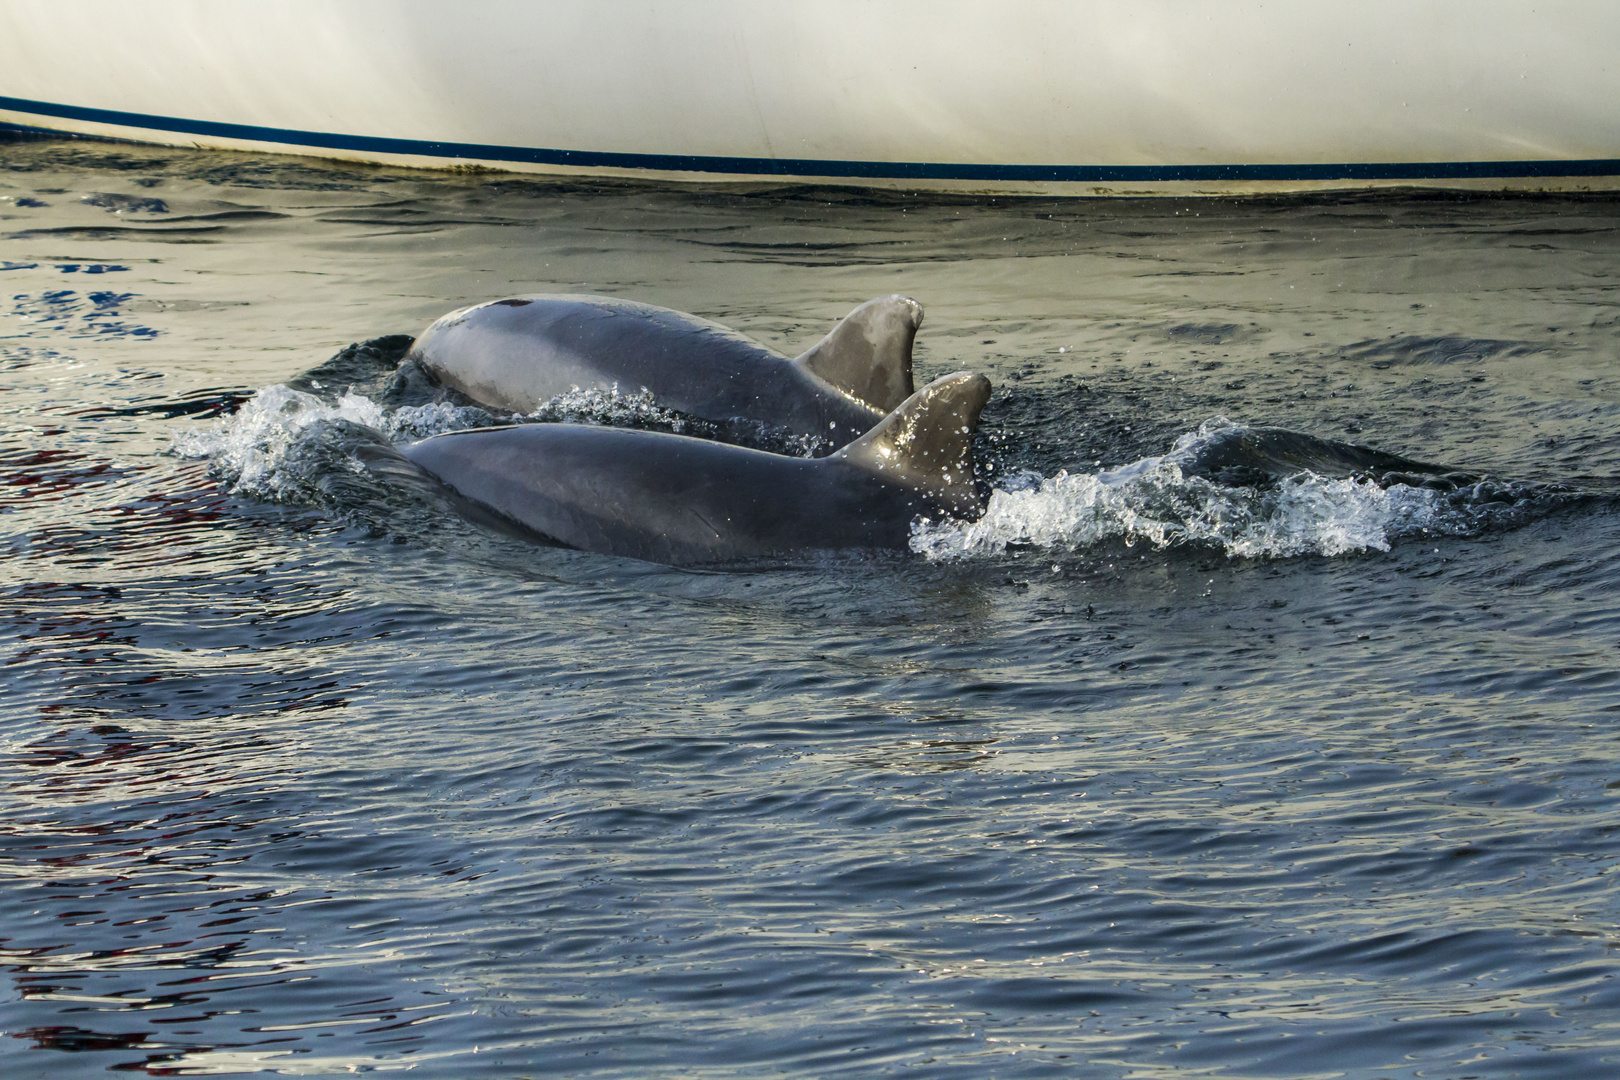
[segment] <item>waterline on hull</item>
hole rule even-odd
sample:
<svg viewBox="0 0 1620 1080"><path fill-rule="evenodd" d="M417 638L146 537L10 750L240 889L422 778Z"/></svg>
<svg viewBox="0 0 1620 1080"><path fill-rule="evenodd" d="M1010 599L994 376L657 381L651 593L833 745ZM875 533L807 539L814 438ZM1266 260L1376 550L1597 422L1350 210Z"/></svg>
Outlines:
<svg viewBox="0 0 1620 1080"><path fill-rule="evenodd" d="M1085 196L1184 196L1282 193L1420 186L1463 190L1572 192L1620 190L1620 159L1220 164L1062 165L802 159L589 151L492 145L295 130L97 109L0 96L0 128L195 148L290 154L410 168L495 171L701 183L809 183L974 194Z"/></svg>

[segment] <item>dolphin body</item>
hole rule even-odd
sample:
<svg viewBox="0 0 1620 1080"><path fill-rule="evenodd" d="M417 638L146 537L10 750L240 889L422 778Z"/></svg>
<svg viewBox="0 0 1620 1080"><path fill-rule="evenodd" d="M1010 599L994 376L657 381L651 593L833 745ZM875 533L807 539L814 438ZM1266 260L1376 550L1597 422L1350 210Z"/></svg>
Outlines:
<svg viewBox="0 0 1620 1080"><path fill-rule="evenodd" d="M992 387L983 375L961 372L939 378L910 397L865 435L825 458L795 458L673 434L572 424L533 424L447 433L407 446L403 455L463 497L554 542L594 552L674 565L727 562L840 548L906 548L916 517L974 517L984 509L972 475L971 435Z"/></svg>
<svg viewBox="0 0 1620 1080"><path fill-rule="evenodd" d="M572 389L650 393L658 405L716 423L757 422L800 436L814 436L841 447L872 427L913 394L911 351L923 310L915 301L899 295L878 298L859 306L816 345L794 360L719 324L671 309L601 296L539 295L502 299L454 311L435 321L417 338L409 354L443 384L482 404L525 414Z"/></svg>

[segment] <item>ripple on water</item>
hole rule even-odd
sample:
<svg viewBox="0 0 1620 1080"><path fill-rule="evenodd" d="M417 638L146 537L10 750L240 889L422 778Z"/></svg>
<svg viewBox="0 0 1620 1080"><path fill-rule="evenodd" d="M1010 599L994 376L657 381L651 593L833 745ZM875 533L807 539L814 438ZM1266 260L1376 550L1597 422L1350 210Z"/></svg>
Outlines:
<svg viewBox="0 0 1620 1080"><path fill-rule="evenodd" d="M798 189L727 194L418 174L82 143L1 145L4 423L0 436L0 617L8 678L0 737L0 944L11 992L0 997L7 1077L98 1071L321 1074L394 1068L432 1076L1055 1076L1600 1076L1614 1071L1615 647L1620 640L1609 299L1613 207L1605 200L1337 199L1180 203L925 200ZM535 546L455 519L430 491L377 464L394 440L516 418L474 411L398 365L406 329L489 293L601 290L716 316L785 349L860 300L901 288L929 305L918 373L983 367L998 385L980 440L994 503L984 523L923 528L920 554L845 555L699 574ZM577 394L537 419L673 428L688 421L633 395Z"/></svg>

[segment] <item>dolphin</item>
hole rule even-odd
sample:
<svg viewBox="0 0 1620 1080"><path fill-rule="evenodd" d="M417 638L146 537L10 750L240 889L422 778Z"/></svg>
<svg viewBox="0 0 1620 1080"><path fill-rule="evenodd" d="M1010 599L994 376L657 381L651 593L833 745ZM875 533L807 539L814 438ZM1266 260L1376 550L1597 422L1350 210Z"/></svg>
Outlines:
<svg viewBox="0 0 1620 1080"><path fill-rule="evenodd" d="M911 396L863 436L823 459L790 457L691 437L640 430L553 423L476 429L438 435L405 447L402 454L459 495L553 542L600 553L674 565L727 562L842 548L906 548L916 517L976 517L984 507L973 476L971 435L992 387L984 375L960 372L939 378Z"/></svg>
<svg viewBox="0 0 1620 1080"><path fill-rule="evenodd" d="M589 295L536 295L502 299L456 310L436 320L418 337L408 354L443 384L484 405L524 414L572 389L650 393L658 405L716 423L749 420L841 447L868 430L913 394L911 351L923 310L915 300L898 295L876 298L856 308L817 344L793 360L713 321L649 304Z"/></svg>

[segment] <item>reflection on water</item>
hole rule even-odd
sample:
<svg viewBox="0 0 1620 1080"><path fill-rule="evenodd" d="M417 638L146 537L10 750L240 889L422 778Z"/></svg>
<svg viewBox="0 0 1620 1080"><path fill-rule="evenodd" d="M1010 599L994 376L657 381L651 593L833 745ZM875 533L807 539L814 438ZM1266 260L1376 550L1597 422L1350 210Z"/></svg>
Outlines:
<svg viewBox="0 0 1620 1080"><path fill-rule="evenodd" d="M1230 202L974 201L803 189L712 192L349 168L310 162L47 141L0 143L0 605L6 687L0 738L0 1056L5 1076L315 1074L400 1070L435 1076L1163 1076L1599 1076L1614 1072L1617 652L1620 645L1615 257L1620 219L1612 200L1425 196ZM999 501L983 524L924 533L921 554L844 554L786 565L691 573L538 546L456 516L438 491L377 465L388 442L487 419L393 371L403 338L450 308L509 292L609 292L717 318L791 354L862 299L902 290L926 304L918 373L984 369L996 384L977 447ZM544 419L673 426L643 401L562 401Z"/></svg>

